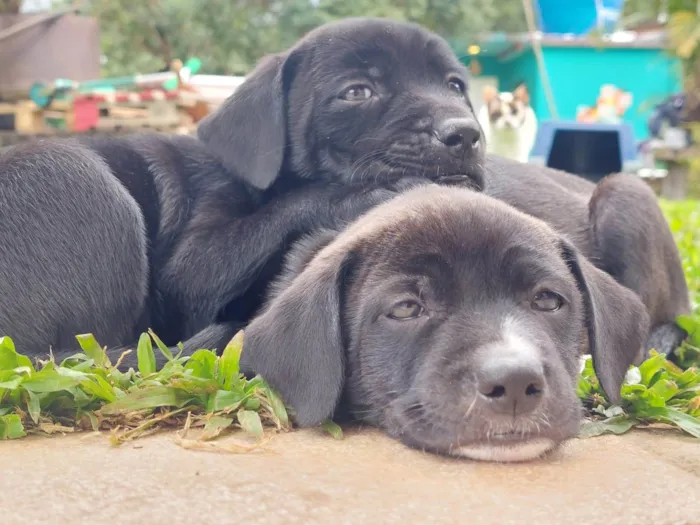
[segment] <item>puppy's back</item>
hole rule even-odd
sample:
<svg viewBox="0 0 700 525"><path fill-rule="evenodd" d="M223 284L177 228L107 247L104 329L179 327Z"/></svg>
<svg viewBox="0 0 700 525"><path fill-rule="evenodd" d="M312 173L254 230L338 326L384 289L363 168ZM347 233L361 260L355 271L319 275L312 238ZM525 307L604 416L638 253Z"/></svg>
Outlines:
<svg viewBox="0 0 700 525"><path fill-rule="evenodd" d="M97 154L73 140L48 140L22 144L9 149L0 157L0 245L4 248L0 263L0 335L10 335L20 351L32 354L46 353L50 344L55 348L75 347L74 334L93 332L103 344L125 344L129 342L138 317L142 314L148 270L143 217L137 204Z"/></svg>

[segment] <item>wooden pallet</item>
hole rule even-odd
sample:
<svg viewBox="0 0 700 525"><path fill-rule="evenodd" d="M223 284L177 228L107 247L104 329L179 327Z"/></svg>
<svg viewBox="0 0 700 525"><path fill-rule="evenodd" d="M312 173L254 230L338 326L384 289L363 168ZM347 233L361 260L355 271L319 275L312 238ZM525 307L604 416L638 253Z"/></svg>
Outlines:
<svg viewBox="0 0 700 525"><path fill-rule="evenodd" d="M42 109L32 101L0 102L0 130L10 131L20 135L39 135L55 131L66 132L115 131L133 129L172 130L180 127L192 125L193 118L179 107L177 98L170 96L166 98L129 96L115 99L99 97L84 97L74 100L54 100L48 108Z"/></svg>
<svg viewBox="0 0 700 525"><path fill-rule="evenodd" d="M178 109L176 101L168 100L157 100L146 102L122 103L103 102L99 104L99 118L94 129L99 130L146 128L162 129L180 125L183 119L183 115Z"/></svg>
<svg viewBox="0 0 700 525"><path fill-rule="evenodd" d="M33 134L40 133L45 130L45 125L41 110L31 100L11 103L7 102L0 102L0 129L12 131L21 134Z"/></svg>

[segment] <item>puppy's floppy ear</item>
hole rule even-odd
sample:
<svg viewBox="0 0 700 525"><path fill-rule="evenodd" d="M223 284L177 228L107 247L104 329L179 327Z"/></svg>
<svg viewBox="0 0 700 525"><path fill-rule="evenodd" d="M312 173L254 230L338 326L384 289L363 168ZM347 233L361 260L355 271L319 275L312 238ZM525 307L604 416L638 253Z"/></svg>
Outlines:
<svg viewBox="0 0 700 525"><path fill-rule="evenodd" d="M284 158L287 134L285 94L287 81L285 77L289 72L288 58L286 54L269 55L262 59L251 74L217 110L202 120L198 127L197 137L222 159L227 168L233 171L259 189L266 189L274 182L282 166Z"/></svg>
<svg viewBox="0 0 700 525"><path fill-rule="evenodd" d="M645 307L640 298L631 290L619 284L608 274L597 268L581 255L568 240L560 240L560 247L563 257L574 277L582 294L586 318L586 325L590 349L596 374L609 400L613 403L618 403L620 399L620 389L628 368L640 354L649 329L649 316Z"/></svg>
<svg viewBox="0 0 700 525"><path fill-rule="evenodd" d="M343 390L345 366L341 308L343 284L353 257L345 252L335 252L329 255L322 253L284 290L271 301L265 311L251 322L244 332L244 343L241 358L241 369L244 373L253 372L261 375L295 411L297 423L302 426L317 425L332 416Z"/></svg>

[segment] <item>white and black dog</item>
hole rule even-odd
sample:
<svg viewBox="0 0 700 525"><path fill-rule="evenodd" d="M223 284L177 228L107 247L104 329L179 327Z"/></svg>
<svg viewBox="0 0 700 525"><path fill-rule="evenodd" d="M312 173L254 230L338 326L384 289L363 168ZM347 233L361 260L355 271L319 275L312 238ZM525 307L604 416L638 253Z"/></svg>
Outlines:
<svg viewBox="0 0 700 525"><path fill-rule="evenodd" d="M484 133L487 152L521 162L527 162L536 139L538 124L537 118L533 109L530 104L529 92L525 84L521 83L511 92L507 91L499 92L494 88L489 86L484 89L483 96L484 105L479 112L479 121Z"/></svg>

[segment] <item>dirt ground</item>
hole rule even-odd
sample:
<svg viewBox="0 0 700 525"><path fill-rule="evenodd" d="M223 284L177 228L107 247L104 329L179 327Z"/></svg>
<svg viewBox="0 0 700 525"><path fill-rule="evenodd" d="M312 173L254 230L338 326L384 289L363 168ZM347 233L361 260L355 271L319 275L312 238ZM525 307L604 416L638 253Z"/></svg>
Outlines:
<svg viewBox="0 0 700 525"><path fill-rule="evenodd" d="M188 450L175 444L175 434L163 433L113 448L105 437L95 434L47 438L35 437L0 444L0 521L3 525L28 524L146 524L151 525L340 523L419 524L437 523L510 524L654 524L700 524L700 445L697 440L674 433L639 431L626 435L574 440L542 460L520 464L491 464L438 457L409 449L375 431L366 429L347 432L343 440L335 440L317 431L299 431L273 437L262 453L227 454Z"/></svg>

